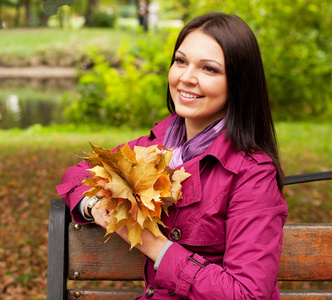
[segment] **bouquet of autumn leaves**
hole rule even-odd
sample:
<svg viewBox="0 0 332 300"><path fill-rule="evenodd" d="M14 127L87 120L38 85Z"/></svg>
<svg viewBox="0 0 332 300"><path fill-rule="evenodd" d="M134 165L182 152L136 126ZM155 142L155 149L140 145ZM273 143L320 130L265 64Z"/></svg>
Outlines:
<svg viewBox="0 0 332 300"><path fill-rule="evenodd" d="M103 197L100 201L99 209L106 209L108 212L106 235L114 233L119 228L125 225L128 229L128 238L131 244L131 248L139 243L142 244L141 234L143 229L147 228L156 236L161 235L158 224L165 226L160 218L163 210L167 213L168 207L182 198L181 186L181 182L190 176L183 167L179 170L174 170L169 167L169 163L172 157L172 149L165 149L162 145L157 145L146 147L135 146L133 151L126 143L121 149L120 145L115 152L91 144L94 153L89 153L85 160L94 167L88 170L93 177L84 179L82 183L92 188L83 194L90 197L95 195L99 192Z"/></svg>

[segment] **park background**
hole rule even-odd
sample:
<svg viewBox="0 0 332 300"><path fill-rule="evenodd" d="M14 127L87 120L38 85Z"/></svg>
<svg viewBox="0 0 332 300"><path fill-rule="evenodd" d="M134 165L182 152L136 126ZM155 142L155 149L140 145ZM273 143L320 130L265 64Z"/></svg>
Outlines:
<svg viewBox="0 0 332 300"><path fill-rule="evenodd" d="M69 6L61 6L55 15L49 16L45 13L42 0L1 0L0 5L0 64L0 253L0 299L46 299L48 219L50 199L58 197L55 188L66 168L80 161L79 155L90 151L89 142L109 148L147 133L155 121L167 115L165 100L168 70L175 39L182 25L193 17L206 12L217 11L237 14L249 24L258 39L263 58L280 149L281 158L286 175L332 170L332 121L332 3L328 0L186 0L148 1L153 4L148 29L139 26L136 1L76 0ZM285 187L284 191L289 207L289 222L331 222L332 214L331 182L325 181ZM323 282L321 287L332 288Z"/></svg>

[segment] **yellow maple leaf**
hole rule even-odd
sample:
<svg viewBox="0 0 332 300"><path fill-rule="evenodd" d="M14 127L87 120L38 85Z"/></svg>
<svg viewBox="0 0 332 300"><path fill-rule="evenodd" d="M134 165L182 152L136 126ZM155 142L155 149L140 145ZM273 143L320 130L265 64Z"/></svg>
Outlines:
<svg viewBox="0 0 332 300"><path fill-rule="evenodd" d="M115 152L91 144L94 153L89 153L85 160L94 167L87 170L92 174L92 178L84 179L82 183L92 187L92 188L83 194L90 197L94 195L98 192L104 195L99 207L109 211L107 221L106 235L112 234L122 226L126 226L128 230L128 239L131 244L131 248L137 244L142 243L141 236L142 230L145 228L149 229L155 236L161 235L158 225L165 226L160 219L163 210L167 213L168 207L174 204L182 197L181 188L181 182L190 176L183 167L179 170L174 170L169 168L169 164L172 156L172 149L166 149L161 145L155 145L147 147L135 146L133 151L127 143L121 148L119 146Z"/></svg>
<svg viewBox="0 0 332 300"><path fill-rule="evenodd" d="M175 200L176 201L182 198L182 194L181 189L182 188L181 183L183 181L192 175L188 174L190 173L185 172L184 166L183 168L182 166L180 170L177 170L173 173L172 178L173 182L172 183L172 196Z"/></svg>

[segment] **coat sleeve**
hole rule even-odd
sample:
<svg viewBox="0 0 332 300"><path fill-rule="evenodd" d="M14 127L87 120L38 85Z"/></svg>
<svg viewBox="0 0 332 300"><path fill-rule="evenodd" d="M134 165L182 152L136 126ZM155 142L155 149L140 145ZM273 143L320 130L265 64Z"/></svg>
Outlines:
<svg viewBox="0 0 332 300"><path fill-rule="evenodd" d="M225 240L226 248L223 259L221 264L210 263L196 253L192 253L180 244L174 243L168 248L158 268L156 275L156 284L174 292L180 296L191 299L280 299L277 280L279 261L282 245L283 233L282 229L287 216L287 206L276 183L276 172L273 164L265 164L265 167L259 165L249 170L245 174L241 174L234 184L233 188L228 200L227 218L225 223L226 235Z"/></svg>
<svg viewBox="0 0 332 300"><path fill-rule="evenodd" d="M90 172L86 170L92 167L90 164L83 161L67 169L62 178L62 184L56 186L57 192L62 198L65 204L69 207L72 217L74 221L81 224L85 224L90 223L78 212L77 205L83 197L83 193L87 190L91 188L82 184L81 183L85 177L91 177Z"/></svg>

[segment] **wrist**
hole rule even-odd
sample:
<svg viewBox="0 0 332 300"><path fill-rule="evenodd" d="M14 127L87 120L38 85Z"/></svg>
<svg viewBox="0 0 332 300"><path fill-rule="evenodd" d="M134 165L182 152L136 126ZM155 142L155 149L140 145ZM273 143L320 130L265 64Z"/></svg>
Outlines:
<svg viewBox="0 0 332 300"><path fill-rule="evenodd" d="M168 249L173 243L172 241L168 240L164 243L164 244L161 250L158 255L157 260L156 260L154 265L154 269L157 270L163 257Z"/></svg>
<svg viewBox="0 0 332 300"><path fill-rule="evenodd" d="M92 213L92 209L98 201L102 198L104 197L100 196L93 196L93 197L89 199L86 203L84 210L85 214L89 217L93 218Z"/></svg>
<svg viewBox="0 0 332 300"><path fill-rule="evenodd" d="M87 204L87 202L90 198L88 196L84 196L80 201L78 205L78 210L81 215L82 215L84 219L88 221L92 221L92 218L88 217L85 212L85 208Z"/></svg>
<svg viewBox="0 0 332 300"><path fill-rule="evenodd" d="M153 261L156 262L160 252L162 249L164 245L168 240L164 235L157 236L157 237L150 231L148 229L144 229L142 233L142 245L138 244L136 247Z"/></svg>

